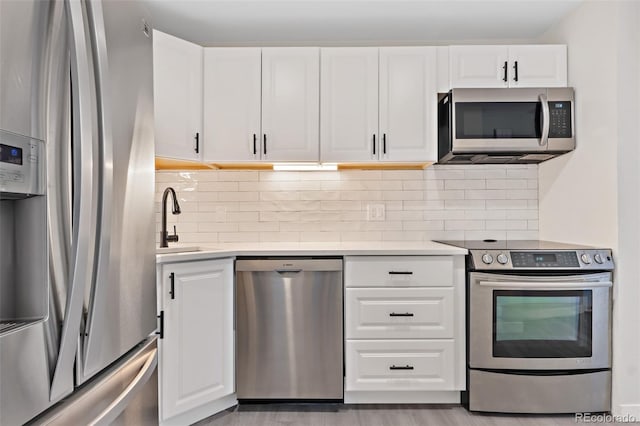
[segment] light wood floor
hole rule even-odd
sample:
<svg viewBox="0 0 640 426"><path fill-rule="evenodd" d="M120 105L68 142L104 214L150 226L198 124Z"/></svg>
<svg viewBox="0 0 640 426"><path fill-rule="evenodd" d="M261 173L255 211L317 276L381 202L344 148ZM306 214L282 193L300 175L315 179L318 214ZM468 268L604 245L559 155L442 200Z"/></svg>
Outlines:
<svg viewBox="0 0 640 426"><path fill-rule="evenodd" d="M362 426L532 426L556 426L581 424L576 422L574 415L492 415L472 413L457 405L348 405L336 404L322 405L270 404L268 405L242 405L223 412L197 423L197 426Z"/></svg>

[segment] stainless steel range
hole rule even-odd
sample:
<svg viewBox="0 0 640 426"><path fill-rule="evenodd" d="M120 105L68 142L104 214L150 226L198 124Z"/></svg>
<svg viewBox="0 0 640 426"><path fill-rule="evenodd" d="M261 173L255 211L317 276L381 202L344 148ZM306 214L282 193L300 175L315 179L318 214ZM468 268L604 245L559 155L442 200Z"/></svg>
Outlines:
<svg viewBox="0 0 640 426"><path fill-rule="evenodd" d="M470 411L517 413L559 413L600 412L610 410L611 384L611 297L613 262L611 250L543 241L486 241L440 241L444 243L468 249L467 264L467 400Z"/></svg>

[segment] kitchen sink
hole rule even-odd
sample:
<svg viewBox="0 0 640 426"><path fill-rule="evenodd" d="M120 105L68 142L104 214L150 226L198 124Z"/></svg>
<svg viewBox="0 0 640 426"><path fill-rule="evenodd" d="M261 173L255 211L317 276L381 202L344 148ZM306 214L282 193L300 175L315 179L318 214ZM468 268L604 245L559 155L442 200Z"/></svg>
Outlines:
<svg viewBox="0 0 640 426"><path fill-rule="evenodd" d="M176 253L191 252L202 251L202 248L198 246L183 246L175 245L177 246L173 246L162 248L156 248L156 254L165 254Z"/></svg>

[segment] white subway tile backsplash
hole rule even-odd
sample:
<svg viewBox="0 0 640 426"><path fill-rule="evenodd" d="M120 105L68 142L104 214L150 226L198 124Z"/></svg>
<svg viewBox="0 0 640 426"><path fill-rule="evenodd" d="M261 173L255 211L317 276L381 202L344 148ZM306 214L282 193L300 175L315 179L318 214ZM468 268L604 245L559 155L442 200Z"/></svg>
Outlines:
<svg viewBox="0 0 640 426"><path fill-rule="evenodd" d="M484 210L486 207L486 200L446 200L444 204L444 208L448 210Z"/></svg>
<svg viewBox="0 0 640 426"><path fill-rule="evenodd" d="M445 220L444 227L445 230L481 230L485 229L485 222L481 220Z"/></svg>
<svg viewBox="0 0 640 426"><path fill-rule="evenodd" d="M221 181L241 182L248 181L259 181L259 172L255 171L218 171L218 180ZM203 171L199 173L204 173Z"/></svg>
<svg viewBox="0 0 640 426"><path fill-rule="evenodd" d="M258 201L259 197L259 192L220 192L218 198L221 201Z"/></svg>
<svg viewBox="0 0 640 426"><path fill-rule="evenodd" d="M485 222L487 230L524 230L528 229L527 221L503 220L488 220Z"/></svg>
<svg viewBox="0 0 640 426"><path fill-rule="evenodd" d="M505 190L488 189L486 190L469 190L465 191L465 198L471 200L498 200L507 199Z"/></svg>
<svg viewBox="0 0 640 426"><path fill-rule="evenodd" d="M424 191L424 200L452 200L465 199L465 190L444 190L442 191Z"/></svg>
<svg viewBox="0 0 640 426"><path fill-rule="evenodd" d="M239 192L239 182L219 182L198 182L198 190L202 192Z"/></svg>
<svg viewBox="0 0 640 426"><path fill-rule="evenodd" d="M437 165L423 170L351 170L331 172L214 171L156 172L155 209L158 232L160 219L160 201L165 187L171 186L176 189L183 213L178 216L168 215L168 224L177 226L181 242L205 245L226 242L372 241L494 238L525 239L538 238L538 198L537 165L441 166ZM385 205L385 219L377 221L367 221L367 205L380 204Z"/></svg>
<svg viewBox="0 0 640 426"><path fill-rule="evenodd" d="M422 200L424 197L424 191L382 191L382 199L385 200Z"/></svg>
<svg viewBox="0 0 640 426"><path fill-rule="evenodd" d="M453 220L461 220L466 218L465 216L466 210L450 210L426 210L422 212L423 219L428 221L433 220L442 220L446 219Z"/></svg>
<svg viewBox="0 0 640 426"><path fill-rule="evenodd" d="M448 190L463 189L485 189L486 185L486 181L483 179L467 179L463 180L450 180L444 181L444 189Z"/></svg>

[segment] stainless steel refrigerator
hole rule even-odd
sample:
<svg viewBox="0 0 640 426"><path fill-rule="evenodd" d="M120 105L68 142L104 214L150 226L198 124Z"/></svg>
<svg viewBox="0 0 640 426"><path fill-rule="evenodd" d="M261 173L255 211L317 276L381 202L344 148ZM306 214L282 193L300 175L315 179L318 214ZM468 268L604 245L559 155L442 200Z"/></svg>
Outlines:
<svg viewBox="0 0 640 426"><path fill-rule="evenodd" d="M0 0L0 223L0 425L35 424L157 424L156 343L153 334L156 328L154 179L152 35L144 5L136 0ZM16 189L15 183L33 179L40 183L32 188ZM28 165L32 172L22 173Z"/></svg>

